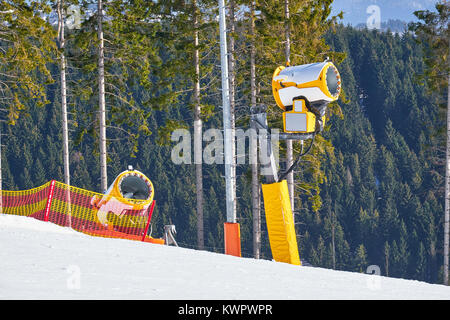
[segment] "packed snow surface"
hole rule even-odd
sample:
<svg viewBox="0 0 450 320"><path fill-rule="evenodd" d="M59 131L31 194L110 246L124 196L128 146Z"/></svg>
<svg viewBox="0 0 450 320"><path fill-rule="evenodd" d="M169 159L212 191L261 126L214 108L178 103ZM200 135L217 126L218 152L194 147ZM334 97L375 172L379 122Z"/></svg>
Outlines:
<svg viewBox="0 0 450 320"><path fill-rule="evenodd" d="M409 280L397 279L373 275L291 265L272 261L241 258L203 251L125 240L93 237L47 222L43 222L32 218L0 214L0 299L155 299L237 300L339 299L450 299L450 287Z"/></svg>

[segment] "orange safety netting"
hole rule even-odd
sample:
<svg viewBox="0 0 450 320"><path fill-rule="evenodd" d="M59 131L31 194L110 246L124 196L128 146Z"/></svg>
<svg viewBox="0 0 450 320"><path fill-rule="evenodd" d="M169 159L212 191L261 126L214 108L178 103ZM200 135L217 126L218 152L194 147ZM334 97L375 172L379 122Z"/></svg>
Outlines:
<svg viewBox="0 0 450 320"><path fill-rule="evenodd" d="M146 203L142 200L134 200L101 194L67 185L57 181L53 180L43 185L30 190L14 191L1 191L1 213L33 217L39 220L52 222L58 225L68 227L80 232L95 236L136 240L163 244L165 240L155 239L147 235L149 225L155 202Z"/></svg>

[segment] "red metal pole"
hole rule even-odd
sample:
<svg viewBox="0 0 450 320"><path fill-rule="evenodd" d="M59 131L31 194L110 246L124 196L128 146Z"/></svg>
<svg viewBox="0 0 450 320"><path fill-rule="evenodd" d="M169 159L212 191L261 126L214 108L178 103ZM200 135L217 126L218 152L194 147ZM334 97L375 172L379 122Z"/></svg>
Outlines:
<svg viewBox="0 0 450 320"><path fill-rule="evenodd" d="M55 182L55 180L51 180L49 193L44 213L44 221L46 221L47 222L49 218L49 214L51 205L54 192Z"/></svg>
<svg viewBox="0 0 450 320"><path fill-rule="evenodd" d="M157 201L153 200L151 206L149 210L149 214L148 219L144 233L142 239L142 241L145 241L145 238L147 234L151 219L155 204L155 202Z"/></svg>

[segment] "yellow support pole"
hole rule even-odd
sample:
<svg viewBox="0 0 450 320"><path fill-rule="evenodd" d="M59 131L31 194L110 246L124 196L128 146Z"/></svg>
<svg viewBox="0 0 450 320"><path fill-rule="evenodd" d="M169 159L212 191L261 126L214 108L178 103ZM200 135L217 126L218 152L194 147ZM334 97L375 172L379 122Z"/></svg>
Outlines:
<svg viewBox="0 0 450 320"><path fill-rule="evenodd" d="M282 262L297 265L301 265L298 249L292 211L286 179L281 181L281 182L269 184L262 184L262 188L267 226L273 259L278 262Z"/></svg>

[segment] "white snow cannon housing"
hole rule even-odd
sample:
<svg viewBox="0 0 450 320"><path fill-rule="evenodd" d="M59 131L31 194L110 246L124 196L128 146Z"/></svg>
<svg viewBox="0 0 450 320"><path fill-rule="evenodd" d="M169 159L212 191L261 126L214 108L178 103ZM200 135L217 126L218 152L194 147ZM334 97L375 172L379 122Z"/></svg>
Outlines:
<svg viewBox="0 0 450 320"><path fill-rule="evenodd" d="M337 69L331 61L327 60L320 63L315 63L289 67L285 67L281 66L276 69L273 75L272 84L273 95L278 106L284 111L283 116L284 132L305 133L313 133L322 131L325 121L325 115L328 103L338 100L341 90L341 78Z"/></svg>

